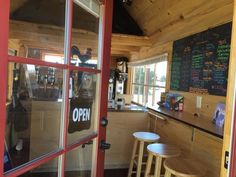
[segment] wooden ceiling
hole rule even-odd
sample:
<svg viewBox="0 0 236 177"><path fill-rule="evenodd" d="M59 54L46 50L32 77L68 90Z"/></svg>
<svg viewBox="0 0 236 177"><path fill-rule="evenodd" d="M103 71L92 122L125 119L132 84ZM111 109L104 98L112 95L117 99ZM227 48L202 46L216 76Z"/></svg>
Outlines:
<svg viewBox="0 0 236 177"><path fill-rule="evenodd" d="M131 7L127 5L126 8L130 14L138 24L145 34L153 41L164 40L168 41L172 35L173 37L176 30L179 32L178 37L183 37L181 33L185 32L189 30L190 34L198 24L204 25L204 21L212 21L212 24L217 24L223 23L223 20L232 18L233 0L133 0ZM214 18L219 15L219 13L222 13L222 18ZM207 17L204 19L200 17Z"/></svg>

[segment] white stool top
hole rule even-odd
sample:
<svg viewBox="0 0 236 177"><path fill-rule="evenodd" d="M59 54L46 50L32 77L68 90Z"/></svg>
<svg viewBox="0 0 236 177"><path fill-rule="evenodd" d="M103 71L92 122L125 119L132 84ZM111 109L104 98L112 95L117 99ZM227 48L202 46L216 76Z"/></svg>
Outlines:
<svg viewBox="0 0 236 177"><path fill-rule="evenodd" d="M147 146L148 151L154 155L159 156L163 158L165 158L176 157L180 155L180 150L177 146L166 144L154 143L156 144L151 144Z"/></svg>
<svg viewBox="0 0 236 177"><path fill-rule="evenodd" d="M133 136L137 139L141 141L148 142L154 142L159 140L160 138L160 136L158 134L149 132L137 132L133 133Z"/></svg>

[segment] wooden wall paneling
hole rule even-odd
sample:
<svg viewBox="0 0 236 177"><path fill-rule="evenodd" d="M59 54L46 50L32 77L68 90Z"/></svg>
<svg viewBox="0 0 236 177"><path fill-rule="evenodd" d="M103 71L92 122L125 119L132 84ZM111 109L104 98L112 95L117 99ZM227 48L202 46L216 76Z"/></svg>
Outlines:
<svg viewBox="0 0 236 177"><path fill-rule="evenodd" d="M214 119L213 118L213 115L217 104L220 102L226 103L225 102L226 98L222 96L207 95L197 94L186 92L182 92L172 91L171 89L171 93L172 92L178 93L184 96L184 111L188 112L193 114L197 112L203 115L210 120ZM201 96L202 98L202 106L201 108L197 110L196 106L196 102L197 96Z"/></svg>
<svg viewBox="0 0 236 177"><path fill-rule="evenodd" d="M220 175L221 155L223 144L223 140L209 134L196 129L194 131L194 139L192 149L192 155L194 158L198 160L202 163L207 167L206 175L204 176L211 177L219 177Z"/></svg>
<svg viewBox="0 0 236 177"><path fill-rule="evenodd" d="M108 112L108 119L109 123L107 127L107 142L111 143L111 149L107 151L106 150L105 163L105 167L106 169L115 168L128 168L132 152L134 139L132 135L134 132L141 131L147 131L148 129L148 121L147 114L143 112Z"/></svg>
<svg viewBox="0 0 236 177"><path fill-rule="evenodd" d="M224 157L225 151L229 151L230 149L231 138L231 134L232 120L234 116L234 111L235 97L235 93L236 69L236 59L235 61L236 55L236 1L234 0L233 9L234 7L233 25L232 29L231 46L230 61L229 66L228 83L227 90L226 109L225 121L224 130L224 137L222 154L221 169L221 177L226 177L228 172L228 170L224 168Z"/></svg>
<svg viewBox="0 0 236 177"><path fill-rule="evenodd" d="M12 86L13 82L12 84L13 78L13 72L12 72L14 68L14 63L9 63L8 66L8 83L7 88L8 86L7 91L7 99L10 100L11 100L12 90ZM8 48L12 50L16 50L17 52L18 54L19 52L20 47L19 43L19 40L15 40L11 39L8 42Z"/></svg>
<svg viewBox="0 0 236 177"><path fill-rule="evenodd" d="M182 156L186 157L190 155L191 150L192 146L192 136L193 128L190 126L186 125L162 115L157 114L157 117L163 117L167 120L165 121L164 121L161 119L153 117L152 116L150 126L151 124L151 131L153 131L159 134L161 138L160 142L174 144L181 148L181 152Z"/></svg>

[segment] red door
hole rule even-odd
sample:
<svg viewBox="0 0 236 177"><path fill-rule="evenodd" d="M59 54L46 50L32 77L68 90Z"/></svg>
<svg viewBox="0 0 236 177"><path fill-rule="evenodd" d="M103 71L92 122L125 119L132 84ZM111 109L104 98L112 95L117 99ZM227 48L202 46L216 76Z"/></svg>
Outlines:
<svg viewBox="0 0 236 177"><path fill-rule="evenodd" d="M0 156L5 157L0 160L1 165L0 170L1 176L51 176L65 176L69 177L90 176L102 177L104 173L104 163L105 149L110 147L106 142L107 94L110 59L113 0L106 0L100 3L96 0L70 0L36 1L28 0L20 2L13 0L0 0L0 75L1 92L0 105Z"/></svg>

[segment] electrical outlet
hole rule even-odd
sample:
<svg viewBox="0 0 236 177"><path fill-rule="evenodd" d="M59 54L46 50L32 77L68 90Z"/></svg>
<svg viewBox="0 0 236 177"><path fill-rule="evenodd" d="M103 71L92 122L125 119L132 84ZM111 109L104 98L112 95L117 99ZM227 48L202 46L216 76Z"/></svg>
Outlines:
<svg viewBox="0 0 236 177"><path fill-rule="evenodd" d="M197 96L196 99L196 108L200 109L202 106L202 96Z"/></svg>

